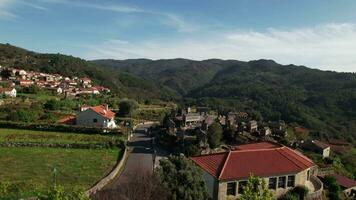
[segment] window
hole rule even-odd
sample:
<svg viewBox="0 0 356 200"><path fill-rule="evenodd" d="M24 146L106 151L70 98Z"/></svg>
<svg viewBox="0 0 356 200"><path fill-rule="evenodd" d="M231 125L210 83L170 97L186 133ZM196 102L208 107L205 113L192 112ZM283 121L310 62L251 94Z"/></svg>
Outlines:
<svg viewBox="0 0 356 200"><path fill-rule="evenodd" d="M99 121L95 118L94 120L93 118L93 122L96 123Z"/></svg>
<svg viewBox="0 0 356 200"><path fill-rule="evenodd" d="M247 181L239 181L238 190L238 194L242 194L245 186L247 185Z"/></svg>
<svg viewBox="0 0 356 200"><path fill-rule="evenodd" d="M271 189L276 189L277 179L276 177L272 178L269 178L269 184L268 188Z"/></svg>
<svg viewBox="0 0 356 200"><path fill-rule="evenodd" d="M227 184L227 195L231 195L235 196L236 194L236 189L237 183L235 182L230 182L228 183Z"/></svg>
<svg viewBox="0 0 356 200"><path fill-rule="evenodd" d="M286 181L286 177L282 176L284 177L279 177L278 180L278 188L285 188Z"/></svg>
<svg viewBox="0 0 356 200"><path fill-rule="evenodd" d="M308 170L307 173L307 179L309 182L310 178L310 170Z"/></svg>
<svg viewBox="0 0 356 200"><path fill-rule="evenodd" d="M288 176L287 185L287 187L294 187L295 185L295 177L293 174L292 176Z"/></svg>

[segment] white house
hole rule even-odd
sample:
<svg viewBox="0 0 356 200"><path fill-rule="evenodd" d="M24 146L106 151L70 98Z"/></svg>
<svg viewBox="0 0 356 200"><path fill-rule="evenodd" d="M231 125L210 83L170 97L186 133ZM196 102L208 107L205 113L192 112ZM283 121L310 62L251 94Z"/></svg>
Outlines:
<svg viewBox="0 0 356 200"><path fill-rule="evenodd" d="M1 94L8 97L15 97L17 96L17 92L15 88L0 88L0 94Z"/></svg>
<svg viewBox="0 0 356 200"><path fill-rule="evenodd" d="M117 126L114 119L115 115L116 114L107 108L109 107L100 105L98 106L91 107L85 106L86 107L81 107L80 112L77 114L76 119L76 125L81 126L90 127L111 128L116 128Z"/></svg>

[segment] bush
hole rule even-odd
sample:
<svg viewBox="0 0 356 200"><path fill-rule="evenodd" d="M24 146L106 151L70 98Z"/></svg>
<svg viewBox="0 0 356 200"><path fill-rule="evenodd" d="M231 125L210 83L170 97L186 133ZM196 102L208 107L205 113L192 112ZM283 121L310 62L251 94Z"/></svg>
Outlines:
<svg viewBox="0 0 356 200"><path fill-rule="evenodd" d="M119 116L120 116L124 117L129 115L133 113L138 107L138 105L136 101L132 100L124 100L119 103Z"/></svg>
<svg viewBox="0 0 356 200"><path fill-rule="evenodd" d="M38 120L39 118L39 113L34 110L26 109L18 109L20 110L15 110L11 111L8 117L9 120L11 121L24 122L28 123L30 122L34 122Z"/></svg>
<svg viewBox="0 0 356 200"><path fill-rule="evenodd" d="M300 200L303 200L306 195L308 194L309 190L307 187L303 186L297 186L293 188L290 192L290 194L297 196Z"/></svg>
<svg viewBox="0 0 356 200"><path fill-rule="evenodd" d="M222 133L223 131L221 125L219 123L215 122L209 127L208 132L208 142L210 147L212 148L216 148L220 146L221 141L222 137Z"/></svg>
<svg viewBox="0 0 356 200"><path fill-rule="evenodd" d="M51 110L56 110L60 109L60 102L54 99L50 99L52 100L48 100L43 106L44 109Z"/></svg>

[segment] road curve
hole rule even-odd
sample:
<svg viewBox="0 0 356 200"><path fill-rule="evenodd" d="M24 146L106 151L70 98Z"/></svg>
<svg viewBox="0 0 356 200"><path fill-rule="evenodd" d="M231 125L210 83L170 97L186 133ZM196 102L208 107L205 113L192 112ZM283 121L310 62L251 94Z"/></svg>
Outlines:
<svg viewBox="0 0 356 200"><path fill-rule="evenodd" d="M138 173L153 173L153 157L152 138L148 136L144 131L152 125L139 124L134 131L132 140L128 143L128 147L129 147L131 151L128 157L123 170L112 182L107 185L100 191L90 198L97 200L120 200L119 195L120 187L126 184L131 177Z"/></svg>

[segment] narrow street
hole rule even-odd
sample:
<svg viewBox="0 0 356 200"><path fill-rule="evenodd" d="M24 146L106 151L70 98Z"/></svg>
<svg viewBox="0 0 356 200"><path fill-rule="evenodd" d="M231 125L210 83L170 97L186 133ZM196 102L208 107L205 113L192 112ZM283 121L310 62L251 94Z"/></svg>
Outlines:
<svg viewBox="0 0 356 200"><path fill-rule="evenodd" d="M140 124L142 125L138 125L134 131L132 140L128 144L129 149L130 147L131 152L130 152L124 168L121 174L117 177L109 184L100 191L94 196L94 199L107 200L119 200L119 191L121 186L128 182L129 179L136 174L141 173L153 173L153 155L154 151L152 147L152 138L144 131L152 125Z"/></svg>

